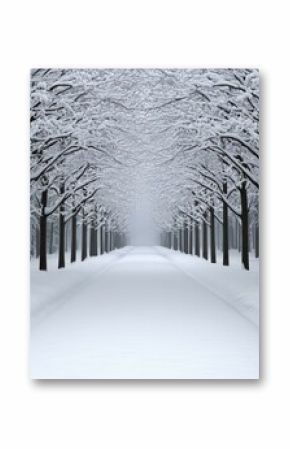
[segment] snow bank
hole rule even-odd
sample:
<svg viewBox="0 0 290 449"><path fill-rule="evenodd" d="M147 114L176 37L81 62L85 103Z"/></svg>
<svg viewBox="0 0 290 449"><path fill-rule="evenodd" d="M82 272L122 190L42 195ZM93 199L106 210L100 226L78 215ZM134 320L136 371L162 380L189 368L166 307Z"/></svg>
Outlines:
<svg viewBox="0 0 290 449"><path fill-rule="evenodd" d="M130 251L130 247L126 247L97 257L88 257L84 262L80 261L80 256L78 253L78 260L73 264L69 262L70 258L70 253L66 254L67 263L65 269L57 269L58 259L56 254L48 255L48 271L39 271L38 267L39 259L32 259L30 267L30 298L31 320L38 320L45 316L69 300L72 295L75 294L76 288L80 289L93 277L104 272L110 266L112 262L116 261Z"/></svg>
<svg viewBox="0 0 290 449"><path fill-rule="evenodd" d="M213 264L198 257L170 250L163 247L158 247L158 251L169 260L178 268L191 277L197 282L220 299L224 301L257 326L259 325L259 260L250 255L250 271L246 271L241 267L240 256L240 252L232 250L230 253L230 266L226 267L222 266L222 256L219 252L217 264Z"/></svg>

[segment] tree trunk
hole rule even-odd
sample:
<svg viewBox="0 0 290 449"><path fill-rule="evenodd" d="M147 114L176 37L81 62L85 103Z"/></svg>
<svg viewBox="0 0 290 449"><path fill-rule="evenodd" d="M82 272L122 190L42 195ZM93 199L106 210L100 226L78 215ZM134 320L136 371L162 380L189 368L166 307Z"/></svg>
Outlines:
<svg viewBox="0 0 290 449"><path fill-rule="evenodd" d="M105 233L105 242L106 242L105 246L105 250L108 254L110 251L110 234L108 230L106 230Z"/></svg>
<svg viewBox="0 0 290 449"><path fill-rule="evenodd" d="M74 214L71 219L71 261L72 263L76 261L76 257L77 241L77 216L78 215Z"/></svg>
<svg viewBox="0 0 290 449"><path fill-rule="evenodd" d="M114 235L113 231L110 231L110 251L113 251L114 247Z"/></svg>
<svg viewBox="0 0 290 449"><path fill-rule="evenodd" d="M47 190L44 190L41 195L41 213L39 223L39 268L42 272L47 270L47 217L45 213L45 209L47 206L48 193Z"/></svg>
<svg viewBox="0 0 290 449"><path fill-rule="evenodd" d="M72 237L70 235L70 229L67 229L66 224L65 222L65 232L66 230L65 235L65 254L69 249L70 238L68 237Z"/></svg>
<svg viewBox="0 0 290 449"><path fill-rule="evenodd" d="M173 249L177 251L178 249L178 244L177 231L174 231L173 236L173 240L174 246L173 244Z"/></svg>
<svg viewBox="0 0 290 449"><path fill-rule="evenodd" d="M100 229L100 251L101 255L103 255L105 250L105 239L104 230L104 226L102 225Z"/></svg>
<svg viewBox="0 0 290 449"><path fill-rule="evenodd" d="M184 236L183 229L182 227L179 231L180 243L180 251L183 252L184 252Z"/></svg>
<svg viewBox="0 0 290 449"><path fill-rule="evenodd" d="M58 264L58 268L64 268L65 266L65 227L64 208L64 204L61 204L59 208L59 243ZM60 194L61 196L64 192L64 188L65 190L64 184L61 184L60 189Z"/></svg>
<svg viewBox="0 0 290 449"><path fill-rule="evenodd" d="M81 259L82 261L86 259L87 257L87 225L85 221L85 214L83 210L82 232L82 240L81 255Z"/></svg>
<svg viewBox="0 0 290 449"><path fill-rule="evenodd" d="M91 256L97 256L97 230L93 227L93 223L90 228L90 237L89 254Z"/></svg>
<svg viewBox="0 0 290 449"><path fill-rule="evenodd" d="M200 257L200 230L199 225L196 221L194 228L195 232L195 255L199 257Z"/></svg>
<svg viewBox="0 0 290 449"><path fill-rule="evenodd" d="M97 256L98 254L98 233L96 228L94 231L94 255Z"/></svg>
<svg viewBox="0 0 290 449"><path fill-rule="evenodd" d="M210 206L210 238L211 256L211 263L216 263L216 250L215 231L215 224L214 207L212 206Z"/></svg>
<svg viewBox="0 0 290 449"><path fill-rule="evenodd" d="M205 220L204 222L203 220L202 225L202 256L204 259L208 259L208 241L207 228L207 224ZM207 214L205 211L204 216L204 217L206 221L207 216Z"/></svg>
<svg viewBox="0 0 290 449"><path fill-rule="evenodd" d="M228 207L225 201L223 201L223 265L228 267L229 263L229 237L228 226L229 228L228 221ZM223 182L223 195L227 195L227 182Z"/></svg>
<svg viewBox="0 0 290 449"><path fill-rule="evenodd" d="M89 228L89 256L92 256L93 254L93 229L92 224Z"/></svg>
<svg viewBox="0 0 290 449"><path fill-rule="evenodd" d="M220 250L220 224L221 223L217 222L216 227L216 233L217 245L217 249Z"/></svg>
<svg viewBox="0 0 290 449"><path fill-rule="evenodd" d="M259 225L256 225L255 228L255 257L258 258L259 258Z"/></svg>
<svg viewBox="0 0 290 449"><path fill-rule="evenodd" d="M189 254L189 247L188 243L189 237L188 227L184 227L184 232L183 230L184 236L184 252L185 254Z"/></svg>
<svg viewBox="0 0 290 449"><path fill-rule="evenodd" d="M242 250L241 257L243 265L246 270L249 270L249 237L248 214L248 201L246 185L245 179L242 183L240 190L241 206L241 213L242 235Z"/></svg>
<svg viewBox="0 0 290 449"><path fill-rule="evenodd" d="M193 229L192 224L193 223L189 224L188 231L188 252L191 256L193 253Z"/></svg>

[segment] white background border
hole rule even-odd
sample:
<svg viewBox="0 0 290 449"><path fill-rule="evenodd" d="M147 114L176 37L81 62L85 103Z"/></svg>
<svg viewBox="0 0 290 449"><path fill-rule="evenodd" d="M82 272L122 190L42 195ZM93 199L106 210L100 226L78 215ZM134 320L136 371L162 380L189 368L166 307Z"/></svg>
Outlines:
<svg viewBox="0 0 290 449"><path fill-rule="evenodd" d="M289 448L289 378L289 336L290 302L288 281L290 264L286 254L289 250L289 128L289 14L286 1L279 0L275 2L243 1L139 1L60 1L2 2L0 14L1 20L0 147L1 163L0 167L1 217L0 223L1 279L0 339L2 364L0 390L1 423L0 444L1 448L58 449L90 448L111 449L153 449L157 448L238 449L270 447ZM262 380L258 382L216 381L172 382L31 382L28 377L28 330L29 326L28 287L28 219L29 199L28 182L29 160L29 69L39 67L257 67L261 70L262 103L262 177L261 220L263 255L261 282L262 304Z"/></svg>

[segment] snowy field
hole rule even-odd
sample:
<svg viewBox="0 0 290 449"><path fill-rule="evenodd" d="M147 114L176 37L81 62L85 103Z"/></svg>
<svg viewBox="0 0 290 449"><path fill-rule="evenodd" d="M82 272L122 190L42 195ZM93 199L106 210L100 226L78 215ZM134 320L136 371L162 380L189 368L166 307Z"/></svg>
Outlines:
<svg viewBox="0 0 290 449"><path fill-rule="evenodd" d="M256 379L259 375L258 286L258 262L251 259L251 272L240 269L239 254L232 252L232 267L224 267L220 264L211 264L199 258L175 252L162 247L126 247L109 254L68 265L65 270L57 270L55 256L50 256L48 273L37 271L36 260L31 263L31 341L30 354L31 377L37 379L217 379Z"/></svg>

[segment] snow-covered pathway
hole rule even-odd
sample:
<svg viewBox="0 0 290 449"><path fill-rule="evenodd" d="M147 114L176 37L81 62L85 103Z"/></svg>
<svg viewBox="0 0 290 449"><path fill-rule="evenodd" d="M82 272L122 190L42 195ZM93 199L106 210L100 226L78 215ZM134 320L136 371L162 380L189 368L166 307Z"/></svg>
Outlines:
<svg viewBox="0 0 290 449"><path fill-rule="evenodd" d="M87 262L75 264L75 276L78 282L63 295L66 299L41 314L39 319L32 316L31 343L31 374L33 378L79 378L152 379L245 378L258 378L258 328L251 322L215 295L213 291L178 268L164 252L173 253L169 250L152 247L127 247L117 257L107 260L105 268L100 270L100 262L96 263L99 269L94 272L92 259L88 262L89 272L85 268ZM192 268L194 274L195 266L193 257ZM77 266L82 266L80 274ZM46 273L41 273L43 281Z"/></svg>

